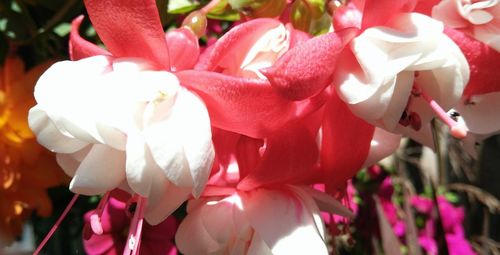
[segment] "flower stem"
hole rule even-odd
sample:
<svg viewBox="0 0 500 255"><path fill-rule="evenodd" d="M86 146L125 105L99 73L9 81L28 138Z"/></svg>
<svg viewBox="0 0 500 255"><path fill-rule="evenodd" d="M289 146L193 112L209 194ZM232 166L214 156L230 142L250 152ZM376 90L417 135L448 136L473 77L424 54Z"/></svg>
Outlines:
<svg viewBox="0 0 500 255"><path fill-rule="evenodd" d="M70 210L72 208L76 201L79 196L79 194L75 194L61 215L48 233L39 245L33 254L33 255L37 255L39 254L41 250L45 245L57 229Z"/></svg>
<svg viewBox="0 0 500 255"><path fill-rule="evenodd" d="M438 245L438 255L448 255L449 253L441 216L440 212L439 205L437 198L437 191L435 183L430 179L431 194L434 207L434 212L436 216L436 224L435 222L436 231L434 235ZM444 182L444 178L445 170L439 138L439 132L437 124L435 119L431 119L431 127L434 145L434 149L437 157L438 170L440 178L440 182Z"/></svg>

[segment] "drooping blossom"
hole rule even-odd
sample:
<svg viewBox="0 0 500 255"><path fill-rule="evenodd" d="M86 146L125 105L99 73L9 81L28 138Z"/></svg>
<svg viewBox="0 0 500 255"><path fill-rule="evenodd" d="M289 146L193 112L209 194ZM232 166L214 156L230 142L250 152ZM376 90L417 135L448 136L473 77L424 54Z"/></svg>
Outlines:
<svg viewBox="0 0 500 255"><path fill-rule="evenodd" d="M134 1L127 3L106 3L98 1L85 1L86 6L94 26L108 48L108 52L82 39L77 30L82 18L77 18L73 23L70 45L72 58L77 61L65 61L54 64L40 79L35 88L35 95L38 105L30 111L30 126L35 132L40 143L58 154L58 161L68 175L73 177L69 188L75 192L88 195L102 194L118 187L139 195L150 200L145 216L150 223L159 223L182 203L191 193L196 196L200 194L207 180L213 158L210 121L207 110L202 100L181 85L171 69L180 70L191 67L196 62L197 54L191 54L195 61L186 58L169 60L168 40L175 46L182 42L196 41L193 47L197 50L197 39L184 34L180 30L172 31L173 35L165 35L161 26L154 1L145 4ZM101 12L101 8L115 8L113 19ZM120 22L134 20L124 31ZM173 49L171 56L182 55L182 51ZM144 19L144 15L153 14Z"/></svg>
<svg viewBox="0 0 500 255"><path fill-rule="evenodd" d="M500 120L494 109L499 107L500 76L496 68L500 63L500 39L498 31L500 31L500 3L496 1L443 1L432 8L432 16L442 21L448 28L445 32L460 48L464 54L470 66L470 79L458 104L454 108L454 112L460 113L458 118L469 129L471 134L464 141L465 148L468 152L475 156L474 144L500 131Z"/></svg>
<svg viewBox="0 0 500 255"><path fill-rule="evenodd" d="M54 157L47 151L35 142L34 135L28 127L27 118L29 108L35 104L31 91L37 79L50 63L42 63L25 72L24 64L20 58L15 56L8 56L0 69L0 202L0 247L8 244L13 241L21 234L23 225L34 211L40 216L45 217L50 216L52 209L52 204L46 190L52 187L65 184L67 180L57 165Z"/></svg>
<svg viewBox="0 0 500 255"><path fill-rule="evenodd" d="M118 193L124 193L123 191L115 190L104 207L101 219L102 233L98 234L92 234L89 229L92 216L96 213L92 211L87 212L84 216L86 227L84 230L84 236L83 245L87 254L92 255L109 255L122 254L127 241L127 231L130 221L130 213L127 213L128 208L126 202L119 199L127 197L127 194L119 194L115 196ZM173 216L169 216L162 222L157 225L153 226L146 223L143 226L143 230L140 247L140 254L176 255L177 251L174 244L174 236L179 223Z"/></svg>
<svg viewBox="0 0 500 255"><path fill-rule="evenodd" d="M378 26L369 27L351 41L349 50L344 51L344 61L336 68L335 83L340 97L346 102L353 113L371 123L392 132L406 134L426 143L424 133L430 134L428 124L434 116L439 116L451 127L452 133L458 137L464 137L466 131L455 123L448 123L450 119L443 110L449 109L457 103L469 78L469 71L467 61L455 43L444 34L442 23L417 13L399 13L391 16L387 21ZM440 107L436 108L437 103Z"/></svg>
<svg viewBox="0 0 500 255"><path fill-rule="evenodd" d="M486 44L497 51L500 51L500 2L497 0L482 0L478 1L464 0L443 0L432 8L432 17L441 21L449 27L465 33Z"/></svg>
<svg viewBox="0 0 500 255"><path fill-rule="evenodd" d="M58 154L58 161L68 175L73 177L69 187L74 192L88 195L101 194L120 186L130 187L133 192L149 199L152 205L159 203L170 192L178 193L186 199L192 188L194 195L199 195L207 179L213 155L211 140L210 122L204 105L199 98L180 86L174 74L163 71L151 71L147 69L149 63L126 59L110 59L105 56L96 56L72 62L68 61L55 64L42 75L35 88L35 97L39 104L30 111L30 125L38 136L38 141L45 146ZM168 209L159 215L146 214L146 219L156 222L170 213ZM75 79L70 85L66 83L66 79ZM170 211L179 205L171 204Z"/></svg>
<svg viewBox="0 0 500 255"><path fill-rule="evenodd" d="M227 197L206 199L189 202L188 209L188 214L179 227L176 237L176 242L180 251L186 254L280 254L302 253L323 254L328 254L325 238L324 228L320 213L320 207L334 199L321 192L305 187L287 185L276 189L261 188L249 191L236 191Z"/></svg>

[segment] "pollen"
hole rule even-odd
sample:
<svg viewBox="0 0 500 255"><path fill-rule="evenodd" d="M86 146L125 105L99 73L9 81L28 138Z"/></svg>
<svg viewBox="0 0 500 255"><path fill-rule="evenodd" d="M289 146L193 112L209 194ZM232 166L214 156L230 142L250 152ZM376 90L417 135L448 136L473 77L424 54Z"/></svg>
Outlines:
<svg viewBox="0 0 500 255"><path fill-rule="evenodd" d="M158 91L157 95L155 99L153 101L154 104L157 105L165 101L168 97L168 93L167 93L163 91Z"/></svg>

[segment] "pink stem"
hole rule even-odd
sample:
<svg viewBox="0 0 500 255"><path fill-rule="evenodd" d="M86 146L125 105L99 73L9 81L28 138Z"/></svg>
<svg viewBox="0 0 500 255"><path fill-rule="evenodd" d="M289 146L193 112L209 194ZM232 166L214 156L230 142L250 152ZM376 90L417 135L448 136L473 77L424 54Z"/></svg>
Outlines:
<svg viewBox="0 0 500 255"><path fill-rule="evenodd" d="M45 237L39 245L33 254L34 255L38 255L47 242L57 229L70 210L74 205L76 201L79 196L79 194L75 194L61 215L56 222L52 227L48 234Z"/></svg>
<svg viewBox="0 0 500 255"><path fill-rule="evenodd" d="M101 221L101 217L105 206L109 198L110 192L106 192L102 198L101 199L97 207L91 215L90 218L90 223L93 233L98 234L96 235L101 235L103 232Z"/></svg>
<svg viewBox="0 0 500 255"><path fill-rule="evenodd" d="M126 244L123 255L137 255L139 251L142 229L144 214L146 206L146 198L141 197L139 196L138 198L136 210L132 219Z"/></svg>
<svg viewBox="0 0 500 255"><path fill-rule="evenodd" d="M212 0L212 1L203 7L200 11L205 14L208 14L213 8L217 6L218 3L219 5L219 0Z"/></svg>
<svg viewBox="0 0 500 255"><path fill-rule="evenodd" d="M468 131L466 127L462 126L450 117L436 101L422 89L416 84L413 85L418 89L420 94L429 104L431 108L444 123L450 128L450 132L455 138L462 139L466 136Z"/></svg>

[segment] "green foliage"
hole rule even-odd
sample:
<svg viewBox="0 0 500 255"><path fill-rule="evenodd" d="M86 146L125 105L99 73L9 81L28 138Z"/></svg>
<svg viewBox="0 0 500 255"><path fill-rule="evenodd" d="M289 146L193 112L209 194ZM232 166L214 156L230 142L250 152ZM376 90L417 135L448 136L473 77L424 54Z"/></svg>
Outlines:
<svg viewBox="0 0 500 255"><path fill-rule="evenodd" d="M200 6L200 4L198 1L190 0L170 0L168 3L168 13L171 14L185 14L190 12L194 10Z"/></svg>

